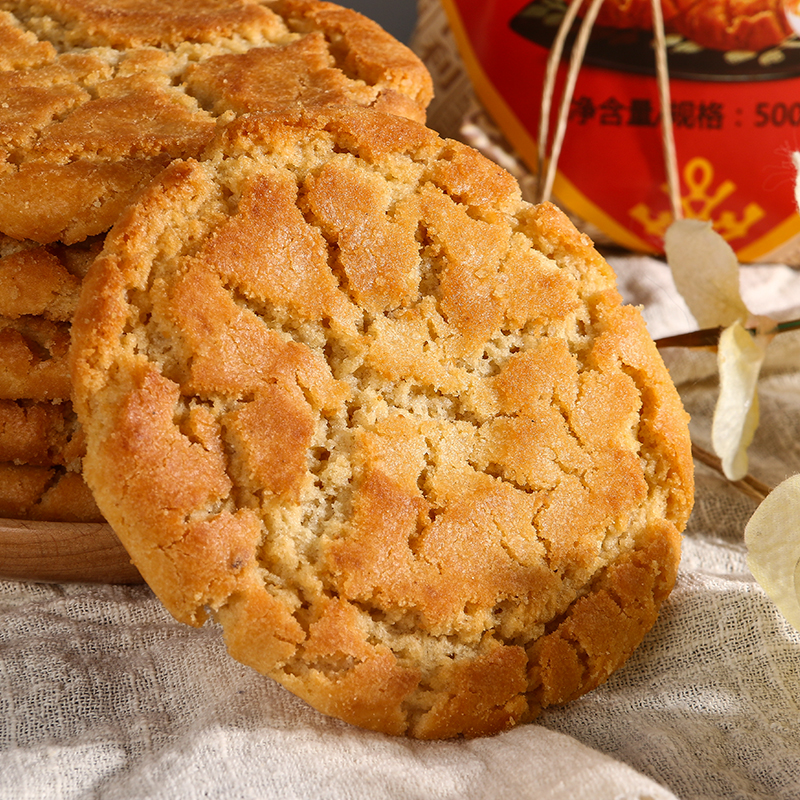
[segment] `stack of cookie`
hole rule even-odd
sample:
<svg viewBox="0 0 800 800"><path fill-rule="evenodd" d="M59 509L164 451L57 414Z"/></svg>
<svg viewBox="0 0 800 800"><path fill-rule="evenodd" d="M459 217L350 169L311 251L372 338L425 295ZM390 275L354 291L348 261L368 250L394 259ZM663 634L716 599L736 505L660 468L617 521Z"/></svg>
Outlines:
<svg viewBox="0 0 800 800"><path fill-rule="evenodd" d="M44 520L77 521L100 521L102 517L81 475L83 436L72 407L68 360L71 318L77 302L82 277L98 248L96 240L73 246L44 246L3 237L0 241L0 438L0 516Z"/></svg>
<svg viewBox="0 0 800 800"><path fill-rule="evenodd" d="M107 232L131 199L173 159L198 156L219 124L251 111L353 104L423 121L432 90L428 71L410 51L367 18L333 4L309 0L126 2L111 0L9 0L0 5L0 343L0 517L77 521L103 519L81 477L82 435L71 406L68 361L70 322L83 276Z"/></svg>
<svg viewBox="0 0 800 800"><path fill-rule="evenodd" d="M198 626L211 614L222 624L230 654L280 682L319 710L369 729L424 738L483 735L503 730L596 687L624 662L652 625L676 578L681 532L691 509L693 482L687 416L637 309L623 307L609 266L557 208L525 204L513 177L465 145L441 138L421 123L430 94L430 76L408 51L360 15L314 0L179 0L34 0L11 4L2 34L9 54L0 81L0 216L7 252L0 267L3 295L7 462L63 496L61 476L84 476L94 499L148 584L177 619ZM29 491L18 512L41 516L57 502Z"/></svg>

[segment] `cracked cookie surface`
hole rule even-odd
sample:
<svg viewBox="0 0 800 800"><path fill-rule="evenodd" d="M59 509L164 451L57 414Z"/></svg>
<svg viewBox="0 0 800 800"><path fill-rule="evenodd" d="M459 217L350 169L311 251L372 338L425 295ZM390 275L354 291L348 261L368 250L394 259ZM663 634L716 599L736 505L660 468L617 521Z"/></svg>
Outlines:
<svg viewBox="0 0 800 800"><path fill-rule="evenodd" d="M196 156L208 142L221 116L288 108L354 104L422 120L433 92L430 76L416 55L373 22L349 9L316 0L180 0L168 3L145 0L3 0L0 4L0 231L19 240L74 243L107 230L133 195L173 158Z"/></svg>
<svg viewBox="0 0 800 800"><path fill-rule="evenodd" d="M231 655L272 677L322 711L366 728L424 738L485 735L533 718L546 706L566 702L599 684L626 659L650 627L676 578L681 532L692 505L693 481L686 415L637 309L621 306L610 267L554 206L524 204L513 177L472 150L407 120L369 110L242 117L220 131L201 159L173 163L118 222L86 277L73 325L72 370L76 407L88 439L83 471L99 505L147 581L176 618L198 626L209 612L221 623Z"/></svg>

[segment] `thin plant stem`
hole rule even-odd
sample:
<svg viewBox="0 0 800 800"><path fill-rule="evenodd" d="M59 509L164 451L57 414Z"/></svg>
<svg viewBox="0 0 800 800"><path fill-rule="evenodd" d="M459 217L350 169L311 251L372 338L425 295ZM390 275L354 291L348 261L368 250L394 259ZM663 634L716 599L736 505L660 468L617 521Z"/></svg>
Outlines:
<svg viewBox="0 0 800 800"><path fill-rule="evenodd" d="M661 338L654 340L658 349L672 347L708 347L713 348L717 346L721 333L725 329L721 326L708 328ZM794 330L800 329L800 319L777 323L774 328L764 333L773 334L778 334ZM746 329L754 336L757 332L755 328Z"/></svg>
<svg viewBox="0 0 800 800"><path fill-rule="evenodd" d="M746 475L743 479L735 481L731 481L726 478L733 487L760 503L768 496L771 491L771 487L763 483L750 475ZM696 460L713 469L725 478L721 462L718 457L702 448L694 443L692 443L692 455Z"/></svg>

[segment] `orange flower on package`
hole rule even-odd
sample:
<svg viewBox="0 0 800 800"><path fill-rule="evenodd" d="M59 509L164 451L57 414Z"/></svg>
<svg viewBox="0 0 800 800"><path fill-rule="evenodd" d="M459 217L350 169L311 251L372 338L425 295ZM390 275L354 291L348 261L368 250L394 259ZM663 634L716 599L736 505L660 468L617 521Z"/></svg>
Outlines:
<svg viewBox="0 0 800 800"><path fill-rule="evenodd" d="M787 20L782 0L662 0L662 13L667 31L677 33L704 47L716 50L748 50L759 51L779 44L791 34L792 30ZM600 8L596 21L596 25L626 29L651 29L653 25L651 0L607 0Z"/></svg>
<svg viewBox="0 0 800 800"><path fill-rule="evenodd" d="M653 27L652 6L651 0L607 0L601 6L596 19L596 24L602 26L626 29L632 28L649 30ZM663 0L662 5L662 12L666 25L677 12L677 8L673 0ZM588 4L578 13L582 16L588 8ZM572 4L573 0L568 0L568 4Z"/></svg>
<svg viewBox="0 0 800 800"><path fill-rule="evenodd" d="M679 11L672 23L676 31L704 47L719 50L761 50L777 45L792 33L785 14L782 0L677 0Z"/></svg>

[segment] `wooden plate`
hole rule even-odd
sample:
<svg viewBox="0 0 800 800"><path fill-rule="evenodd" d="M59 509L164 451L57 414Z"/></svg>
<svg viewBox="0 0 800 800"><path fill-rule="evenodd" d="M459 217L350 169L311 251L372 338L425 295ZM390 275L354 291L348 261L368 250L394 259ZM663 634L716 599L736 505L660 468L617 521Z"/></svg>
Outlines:
<svg viewBox="0 0 800 800"><path fill-rule="evenodd" d="M127 553L108 524L93 523L42 522L26 520L0 519L0 578L5 579L60 583L77 582L136 584L143 582L138 570L133 566Z"/></svg>

